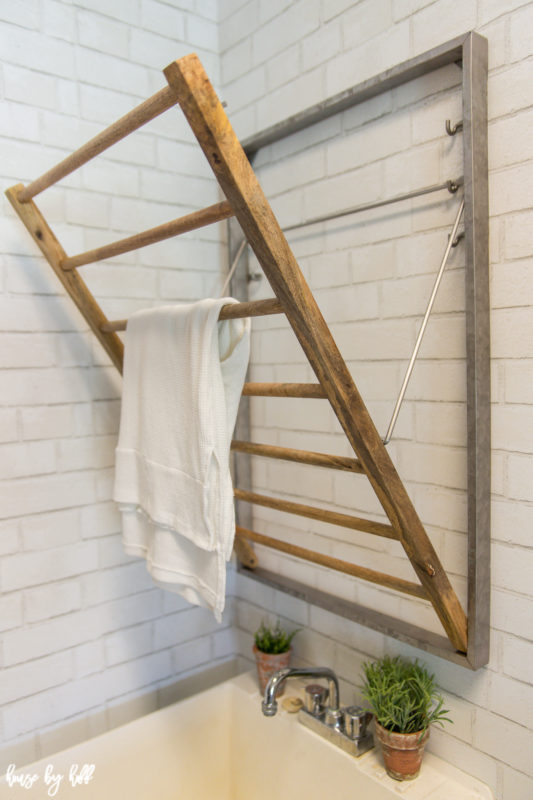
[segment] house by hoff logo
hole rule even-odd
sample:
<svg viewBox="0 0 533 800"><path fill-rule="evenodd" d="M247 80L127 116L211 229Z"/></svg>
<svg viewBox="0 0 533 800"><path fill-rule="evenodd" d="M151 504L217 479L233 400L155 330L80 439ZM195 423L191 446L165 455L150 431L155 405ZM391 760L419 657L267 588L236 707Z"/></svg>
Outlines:
<svg viewBox="0 0 533 800"><path fill-rule="evenodd" d="M53 764L48 764L42 776L35 773L25 772L16 773L16 764L10 764L6 772L6 782L10 787L17 786L26 789L32 789L38 782L42 781L48 788L47 793L49 797L55 797L65 777L65 774L54 771ZM87 784L92 780L95 770L95 764L86 764L80 767L78 764L72 764L69 770L68 781L72 787Z"/></svg>

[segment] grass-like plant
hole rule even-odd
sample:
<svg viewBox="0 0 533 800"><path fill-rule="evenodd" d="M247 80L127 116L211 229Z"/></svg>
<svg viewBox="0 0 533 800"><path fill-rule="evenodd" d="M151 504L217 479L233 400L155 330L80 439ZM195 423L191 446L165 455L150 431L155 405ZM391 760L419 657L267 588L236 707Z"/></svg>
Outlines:
<svg viewBox="0 0 533 800"><path fill-rule="evenodd" d="M274 626L263 621L254 635L255 644L259 651L269 654L279 654L287 652L290 648L292 640L299 630L288 633L283 629L278 618Z"/></svg>
<svg viewBox="0 0 533 800"><path fill-rule="evenodd" d="M363 696L369 703L377 720L381 726L391 732L402 733L424 732L432 723L443 725L444 721L452 722L446 715L450 712L443 708L444 699L437 690L434 676L416 660L412 662L404 660L398 656L394 657L385 656L377 661L363 663L365 679L362 689Z"/></svg>

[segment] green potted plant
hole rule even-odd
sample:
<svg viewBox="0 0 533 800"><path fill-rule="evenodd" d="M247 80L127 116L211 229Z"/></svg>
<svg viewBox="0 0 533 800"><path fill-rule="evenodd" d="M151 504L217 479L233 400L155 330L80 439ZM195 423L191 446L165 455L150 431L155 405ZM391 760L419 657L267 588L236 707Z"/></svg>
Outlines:
<svg viewBox="0 0 533 800"><path fill-rule="evenodd" d="M386 770L391 777L397 780L412 780L419 774L424 749L431 724L452 721L446 716L449 712L443 708L444 701L437 689L434 678L422 664L405 660L400 657L384 656L376 661L363 663L365 681L362 687L362 695L369 703L376 719L376 735L381 744Z"/></svg>
<svg viewBox="0 0 533 800"><path fill-rule="evenodd" d="M298 631L297 629L289 633L281 626L279 618L274 625L263 621L254 635L254 645L253 649L256 661L259 683L263 693L271 675L279 669L289 666L292 651L291 646L292 640ZM278 695L284 692L280 691Z"/></svg>

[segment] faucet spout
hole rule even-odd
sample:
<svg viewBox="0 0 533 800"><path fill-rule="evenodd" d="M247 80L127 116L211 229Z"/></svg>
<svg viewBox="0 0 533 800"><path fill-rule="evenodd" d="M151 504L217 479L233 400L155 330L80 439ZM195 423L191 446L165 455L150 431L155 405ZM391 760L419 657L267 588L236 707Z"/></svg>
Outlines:
<svg viewBox="0 0 533 800"><path fill-rule="evenodd" d="M264 696L262 703L262 711L265 716L275 716L278 707L276 700L277 693L282 685L290 678L324 678L328 680L329 692L329 708L334 711L338 711L339 707L339 686L337 677L333 671L326 667L319 667L315 668L287 668L281 669L272 675L266 686Z"/></svg>

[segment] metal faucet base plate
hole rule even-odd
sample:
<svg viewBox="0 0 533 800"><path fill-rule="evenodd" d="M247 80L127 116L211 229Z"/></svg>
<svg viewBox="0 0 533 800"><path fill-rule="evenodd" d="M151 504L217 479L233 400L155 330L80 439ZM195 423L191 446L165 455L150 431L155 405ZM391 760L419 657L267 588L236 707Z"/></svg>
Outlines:
<svg viewBox="0 0 533 800"><path fill-rule="evenodd" d="M298 714L298 718L299 722L331 743L339 747L345 752L357 758L375 746L373 736L370 732L357 739L351 739L341 732L325 724L323 720L313 716L305 709L301 709Z"/></svg>

